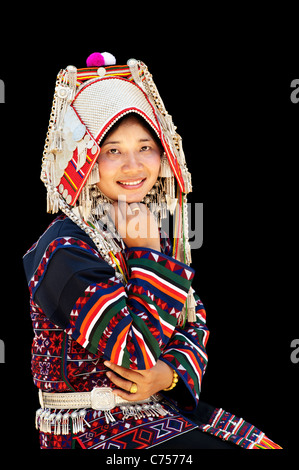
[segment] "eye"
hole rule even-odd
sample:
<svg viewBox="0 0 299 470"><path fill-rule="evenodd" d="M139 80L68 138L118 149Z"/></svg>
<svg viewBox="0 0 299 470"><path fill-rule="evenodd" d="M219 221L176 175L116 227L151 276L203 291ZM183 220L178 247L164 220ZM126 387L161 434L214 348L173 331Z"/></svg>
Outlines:
<svg viewBox="0 0 299 470"><path fill-rule="evenodd" d="M116 155L120 153L118 149L114 148L112 148L108 150L108 153L112 155Z"/></svg>
<svg viewBox="0 0 299 470"><path fill-rule="evenodd" d="M152 148L149 146L143 146L141 149L141 151L145 152L143 151L148 151Z"/></svg>

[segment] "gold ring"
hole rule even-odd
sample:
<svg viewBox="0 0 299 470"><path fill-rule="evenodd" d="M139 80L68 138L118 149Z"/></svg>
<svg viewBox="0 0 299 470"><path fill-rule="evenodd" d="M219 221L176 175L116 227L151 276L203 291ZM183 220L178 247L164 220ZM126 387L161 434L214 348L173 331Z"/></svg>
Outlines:
<svg viewBox="0 0 299 470"><path fill-rule="evenodd" d="M132 394L137 392L138 388L137 384L136 383L132 383L130 390L131 395Z"/></svg>

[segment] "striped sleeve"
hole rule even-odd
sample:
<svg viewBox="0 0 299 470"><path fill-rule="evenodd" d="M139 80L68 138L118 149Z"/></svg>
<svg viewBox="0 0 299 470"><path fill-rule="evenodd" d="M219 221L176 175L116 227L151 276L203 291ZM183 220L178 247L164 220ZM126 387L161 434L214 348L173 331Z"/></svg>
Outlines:
<svg viewBox="0 0 299 470"><path fill-rule="evenodd" d="M198 296L194 294L196 305L196 322L186 323L184 328L176 327L172 337L162 354L160 359L168 364L176 371L192 397L192 407L198 404L201 388L202 379L207 365L208 359L206 351L206 346L209 336L209 332L206 325L206 313L203 305ZM176 399L177 391L175 388L172 394ZM178 404L181 398L178 396ZM186 402L185 397L184 395L184 402Z"/></svg>
<svg viewBox="0 0 299 470"><path fill-rule="evenodd" d="M180 312L186 300L194 274L192 269L159 252L144 248L142 249L129 249L127 253L127 261L130 275L126 287L114 276L109 277L105 282L92 282L85 288L83 293L76 301L70 314L68 327L66 331L81 345L92 353L100 355L116 364L133 369L148 369L153 367L168 343L174 332Z"/></svg>
<svg viewBox="0 0 299 470"><path fill-rule="evenodd" d="M170 341L176 328L178 318L184 304L194 276L194 271L186 265L175 260L169 255L145 248L129 248L126 253L129 276L126 286L120 282L111 266L103 260L87 235L67 218L59 216L48 228L38 241L25 255L23 261L31 298L52 322L63 329L88 351L125 367L148 369L154 365Z"/></svg>

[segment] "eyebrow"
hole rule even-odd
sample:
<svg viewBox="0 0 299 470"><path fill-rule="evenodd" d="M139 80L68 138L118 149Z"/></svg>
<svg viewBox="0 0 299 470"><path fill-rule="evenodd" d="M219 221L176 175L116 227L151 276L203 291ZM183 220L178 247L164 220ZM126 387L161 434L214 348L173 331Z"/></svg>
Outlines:
<svg viewBox="0 0 299 470"><path fill-rule="evenodd" d="M103 142L105 143L101 146L104 146L110 144L119 144L123 142L121 141L114 141L110 140L106 142ZM141 138L143 139L139 139L138 142L148 142L153 140L155 139L147 138Z"/></svg>
<svg viewBox="0 0 299 470"><path fill-rule="evenodd" d="M119 141L106 141L108 142L104 142L103 147L104 145L113 144L118 144L121 142Z"/></svg>

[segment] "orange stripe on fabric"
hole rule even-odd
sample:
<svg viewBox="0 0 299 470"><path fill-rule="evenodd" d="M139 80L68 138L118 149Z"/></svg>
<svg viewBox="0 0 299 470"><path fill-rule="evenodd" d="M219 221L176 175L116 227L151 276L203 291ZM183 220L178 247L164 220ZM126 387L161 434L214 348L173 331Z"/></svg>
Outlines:
<svg viewBox="0 0 299 470"><path fill-rule="evenodd" d="M150 311L150 312L155 319L160 320L160 318L156 309L149 304L143 299L134 295L130 295L130 299L132 299L136 300L136 301L144 306L146 310Z"/></svg>
<svg viewBox="0 0 299 470"><path fill-rule="evenodd" d="M98 300L91 308L85 318L81 325L80 330L80 336L77 340L79 343L86 338L86 333L90 325L95 316L102 306L108 301L114 297L118 297L116 296L123 290L123 286L122 286L118 289L110 293L102 295Z"/></svg>
<svg viewBox="0 0 299 470"><path fill-rule="evenodd" d="M150 275L148 275L139 271L134 271L131 276L131 280L132 278L141 279L147 281L152 285L168 295L179 301L183 303L185 303L187 295L186 296L186 297L168 286L164 287L162 283L155 279Z"/></svg>
<svg viewBox="0 0 299 470"><path fill-rule="evenodd" d="M147 352L145 347L145 343L142 338L135 334L135 339L136 337L139 346L142 352L143 358L145 364L145 368L148 369L154 366L154 365L149 356Z"/></svg>
<svg viewBox="0 0 299 470"><path fill-rule="evenodd" d="M118 359L120 354L121 348L123 341L124 337L126 336L129 329L131 325L131 322L130 324L126 326L118 336L114 346L112 350L110 358L111 362L115 363L116 364L118 363Z"/></svg>
<svg viewBox="0 0 299 470"><path fill-rule="evenodd" d="M163 324L160 320L159 314L155 308L151 308L151 304L146 303L146 301L136 296L132 295L130 295L130 299L133 299L137 301L145 307L152 315L155 319L159 321L164 335L168 337L171 337L173 330L171 327L167 327L164 323Z"/></svg>
<svg viewBox="0 0 299 470"><path fill-rule="evenodd" d="M192 359L192 363L195 367L198 373L200 380L201 382L202 378L202 371L198 365L198 361L193 352L192 351L188 351L188 353Z"/></svg>

